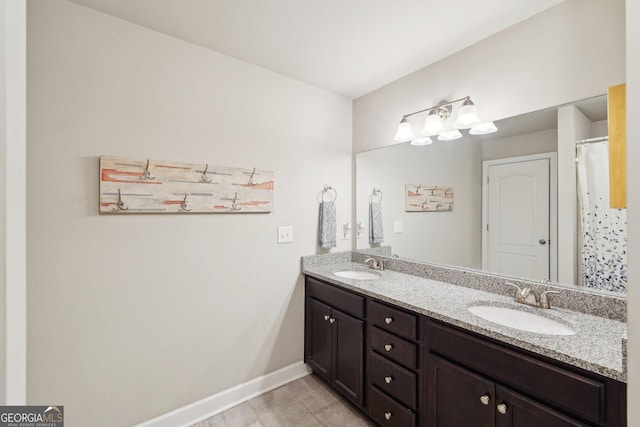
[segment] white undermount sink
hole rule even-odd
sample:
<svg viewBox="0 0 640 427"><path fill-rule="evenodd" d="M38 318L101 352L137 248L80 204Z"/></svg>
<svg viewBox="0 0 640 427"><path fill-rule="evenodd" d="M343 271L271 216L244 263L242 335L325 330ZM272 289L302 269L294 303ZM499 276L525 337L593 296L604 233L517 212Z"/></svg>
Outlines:
<svg viewBox="0 0 640 427"><path fill-rule="evenodd" d="M346 270L342 271L333 272L334 275L344 278L355 280L373 280L380 279L381 275L377 272L361 270Z"/></svg>
<svg viewBox="0 0 640 427"><path fill-rule="evenodd" d="M467 308L471 313L484 319L504 326L534 333L554 335L574 335L576 332L570 327L560 322L545 316L514 308L490 305L476 305Z"/></svg>

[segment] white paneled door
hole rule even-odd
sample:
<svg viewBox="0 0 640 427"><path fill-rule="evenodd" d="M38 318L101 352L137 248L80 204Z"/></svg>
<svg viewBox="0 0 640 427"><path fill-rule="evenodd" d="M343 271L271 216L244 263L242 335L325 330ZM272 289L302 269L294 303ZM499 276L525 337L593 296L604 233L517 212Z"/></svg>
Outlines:
<svg viewBox="0 0 640 427"><path fill-rule="evenodd" d="M483 267L489 271L539 280L550 279L550 244L556 242L550 242L550 182L551 162L549 158L524 160L512 159L510 160L485 162L484 172L485 176L484 215L484 248Z"/></svg>

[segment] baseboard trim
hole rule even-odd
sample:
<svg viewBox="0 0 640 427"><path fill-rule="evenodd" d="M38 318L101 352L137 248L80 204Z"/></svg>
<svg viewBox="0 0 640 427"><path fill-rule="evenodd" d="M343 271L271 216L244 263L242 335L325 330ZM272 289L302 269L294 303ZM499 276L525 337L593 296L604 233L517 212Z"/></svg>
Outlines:
<svg viewBox="0 0 640 427"><path fill-rule="evenodd" d="M133 427L188 427L261 394L308 375L310 371L303 362L298 362L273 372L215 394L142 423Z"/></svg>

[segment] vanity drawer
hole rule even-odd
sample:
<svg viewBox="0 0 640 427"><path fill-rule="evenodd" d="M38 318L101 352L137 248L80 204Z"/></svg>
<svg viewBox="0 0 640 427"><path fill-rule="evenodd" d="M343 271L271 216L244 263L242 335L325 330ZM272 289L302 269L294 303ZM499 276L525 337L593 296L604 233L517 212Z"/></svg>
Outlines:
<svg viewBox="0 0 640 427"><path fill-rule="evenodd" d="M322 282L311 277L306 276L306 295L310 296L327 303L332 306L344 312L360 318L364 318L365 298L345 290L340 289L333 285Z"/></svg>
<svg viewBox="0 0 640 427"><path fill-rule="evenodd" d="M490 342L458 330L433 322L429 322L428 331L428 345L431 352L444 356L480 373L485 376L529 395L552 406L560 408L592 421L602 422L606 419L605 400L606 386L605 382L594 379Z"/></svg>
<svg viewBox="0 0 640 427"><path fill-rule="evenodd" d="M412 409L416 410L416 376L415 374L388 360L374 353L370 353L370 377L372 384L402 403Z"/></svg>
<svg viewBox="0 0 640 427"><path fill-rule="evenodd" d="M374 387L370 387L370 394L369 405L371 417L377 421L381 426L398 427L415 427L415 415L412 411L385 395Z"/></svg>
<svg viewBox="0 0 640 427"><path fill-rule="evenodd" d="M414 315L375 301L370 301L368 309L368 318L373 324L402 337L412 340L416 340L417 336L417 317Z"/></svg>
<svg viewBox="0 0 640 427"><path fill-rule="evenodd" d="M412 343L376 327L372 325L370 344L375 351L396 362L410 369L415 370L417 365L417 348L416 344Z"/></svg>

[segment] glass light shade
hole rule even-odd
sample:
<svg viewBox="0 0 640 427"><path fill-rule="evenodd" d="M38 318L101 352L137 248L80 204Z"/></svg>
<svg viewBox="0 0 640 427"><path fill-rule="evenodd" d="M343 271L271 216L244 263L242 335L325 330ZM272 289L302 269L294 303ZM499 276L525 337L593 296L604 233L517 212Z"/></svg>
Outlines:
<svg viewBox="0 0 640 427"><path fill-rule="evenodd" d="M411 145L417 146L421 146L428 145L433 143L432 139L428 137L420 137L422 138L418 138L411 141Z"/></svg>
<svg viewBox="0 0 640 427"><path fill-rule="evenodd" d="M442 119L433 109L426 117L424 126L421 132L422 135L429 136L433 136L441 133L445 131Z"/></svg>
<svg viewBox="0 0 640 427"><path fill-rule="evenodd" d="M446 131L442 133L438 136L438 140L447 141L458 139L462 137L462 135L459 130L455 129L447 131Z"/></svg>
<svg viewBox="0 0 640 427"><path fill-rule="evenodd" d="M407 122L405 118L403 118L398 127L396 134L393 139L397 142L407 142L412 140L416 138L412 128L411 124Z"/></svg>
<svg viewBox="0 0 640 427"><path fill-rule="evenodd" d="M464 129L473 127L473 126L481 124L481 121L478 115L477 110L474 104L470 101L466 102L461 106L456 120L453 126L458 129Z"/></svg>
<svg viewBox="0 0 640 427"><path fill-rule="evenodd" d="M489 134L497 131L498 130L494 123L492 122L485 122L487 123L482 123L478 125L473 126L470 130L469 133L473 135L478 135Z"/></svg>

